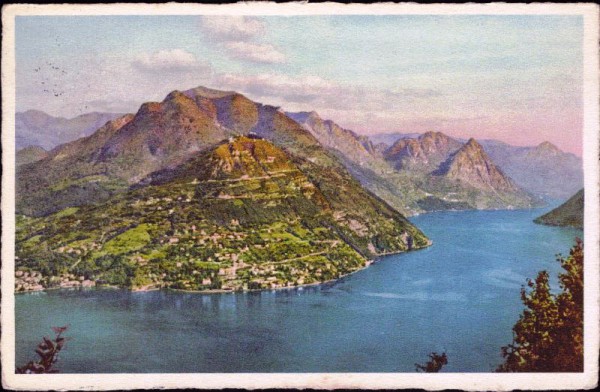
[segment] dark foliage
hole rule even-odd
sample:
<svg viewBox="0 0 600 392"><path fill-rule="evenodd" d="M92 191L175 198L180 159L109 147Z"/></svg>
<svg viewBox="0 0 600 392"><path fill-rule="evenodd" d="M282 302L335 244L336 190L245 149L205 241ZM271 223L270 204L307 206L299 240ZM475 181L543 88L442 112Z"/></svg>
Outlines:
<svg viewBox="0 0 600 392"><path fill-rule="evenodd" d="M62 327L52 327L52 328L56 335L54 341L44 336L42 342L40 343L35 351L40 358L36 361L31 361L25 365L16 369L16 374L32 374L57 373L59 370L52 368L58 359L58 355L68 338L63 337L62 333L66 331L68 327L64 326Z"/></svg>
<svg viewBox="0 0 600 392"><path fill-rule="evenodd" d="M559 256L557 260L565 271L558 276L561 290L558 294L551 293L548 273L542 270L534 281L528 280L529 290L521 289L521 297L526 308L513 328L513 343L501 348L505 361L497 370L503 372L583 372L583 242L576 238L576 243L572 248L568 257Z"/></svg>
<svg viewBox="0 0 600 392"><path fill-rule="evenodd" d="M445 352L439 355L435 352L429 354L430 359L431 360L422 365L420 364L415 364L416 370L417 372L436 373L440 371L444 365L447 365L448 361L447 356Z"/></svg>

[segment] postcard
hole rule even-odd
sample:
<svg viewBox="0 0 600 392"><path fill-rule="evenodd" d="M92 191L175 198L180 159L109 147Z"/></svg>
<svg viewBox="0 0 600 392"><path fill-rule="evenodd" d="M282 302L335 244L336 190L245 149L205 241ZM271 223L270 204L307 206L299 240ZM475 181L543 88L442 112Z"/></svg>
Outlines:
<svg viewBox="0 0 600 392"><path fill-rule="evenodd" d="M89 390L173 388L458 389L468 390L591 389L597 386L599 341L599 201L598 6L594 4L366 4L253 2L222 5L179 4L13 5L3 6L2 85L2 387L18 390Z"/></svg>

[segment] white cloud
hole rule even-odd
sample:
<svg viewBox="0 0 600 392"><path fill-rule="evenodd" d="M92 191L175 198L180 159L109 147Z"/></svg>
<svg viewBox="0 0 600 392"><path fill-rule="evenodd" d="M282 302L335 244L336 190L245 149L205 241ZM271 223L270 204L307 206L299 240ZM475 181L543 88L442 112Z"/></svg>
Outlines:
<svg viewBox="0 0 600 392"><path fill-rule="evenodd" d="M393 90L374 87L354 86L341 84L312 75L292 77L286 75L265 73L256 75L222 74L215 77L216 84L228 88L241 91L261 99L275 99L293 104L310 105L314 108L325 107L333 109L340 109L355 110L359 108L369 110L387 110L391 108L399 108L409 102L413 103L417 100L423 101L442 96L439 92L431 89L407 89Z"/></svg>
<svg viewBox="0 0 600 392"><path fill-rule="evenodd" d="M265 29L264 24L259 20L255 18L243 16L203 16L200 20L201 29L213 40L224 41L238 41L251 39L263 33Z"/></svg>
<svg viewBox="0 0 600 392"><path fill-rule="evenodd" d="M132 62L132 66L137 69L144 72L168 72L175 73L179 72L198 71L202 70L206 71L210 69L210 66L197 60L193 54L182 49L174 49L170 50L162 50L149 54L145 54L141 55Z"/></svg>
<svg viewBox="0 0 600 392"><path fill-rule="evenodd" d="M232 57L253 62L266 63L281 63L285 62L285 55L279 51L274 46L267 44L259 44L248 42L240 42L229 42L225 45Z"/></svg>
<svg viewBox="0 0 600 392"><path fill-rule="evenodd" d="M244 16L203 16L200 20L200 26L202 31L206 36L206 41L221 46L230 57L255 63L278 64L286 61L286 57L281 51L271 44L258 42L261 36L264 35L266 28L264 23L257 18Z"/></svg>

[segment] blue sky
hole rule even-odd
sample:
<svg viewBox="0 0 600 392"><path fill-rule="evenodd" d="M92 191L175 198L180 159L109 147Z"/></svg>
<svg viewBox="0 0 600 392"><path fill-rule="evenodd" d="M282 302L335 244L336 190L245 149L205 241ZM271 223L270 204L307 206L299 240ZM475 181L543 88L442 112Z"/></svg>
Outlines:
<svg viewBox="0 0 600 392"><path fill-rule="evenodd" d="M509 16L330 15L322 16L217 17L209 16L18 16L16 23L17 110L38 109L56 115L71 117L90 111L135 112L142 102L163 99L170 91L186 89L200 85L241 92L258 101L281 106L287 110L314 110L346 127L365 134L387 131L419 132L436 129L458 137L496 138L515 144L534 144L548 140L569 151L580 153L582 118L582 16Z"/></svg>

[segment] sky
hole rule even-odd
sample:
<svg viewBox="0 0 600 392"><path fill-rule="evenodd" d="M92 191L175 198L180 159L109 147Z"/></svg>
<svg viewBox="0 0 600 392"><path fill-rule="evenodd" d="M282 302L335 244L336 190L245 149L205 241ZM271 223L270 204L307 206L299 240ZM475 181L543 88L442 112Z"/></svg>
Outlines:
<svg viewBox="0 0 600 392"><path fill-rule="evenodd" d="M438 131L460 138L497 139L516 145L534 145L548 140L565 151L581 155L583 116L583 20L581 16L501 15L378 15L270 16L16 16L16 111L34 109L69 118L92 111L134 113L146 101L161 101L171 91L189 89L200 85L223 90L235 90L256 101L281 107L287 111L317 111L321 116L362 134Z"/></svg>

